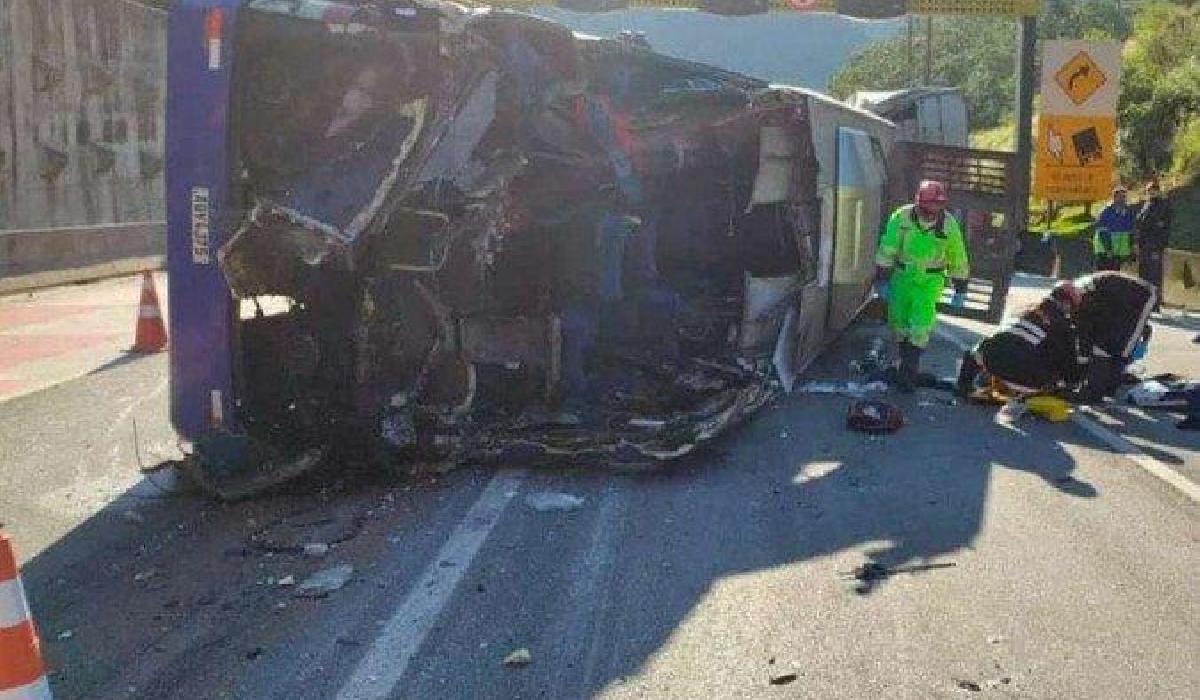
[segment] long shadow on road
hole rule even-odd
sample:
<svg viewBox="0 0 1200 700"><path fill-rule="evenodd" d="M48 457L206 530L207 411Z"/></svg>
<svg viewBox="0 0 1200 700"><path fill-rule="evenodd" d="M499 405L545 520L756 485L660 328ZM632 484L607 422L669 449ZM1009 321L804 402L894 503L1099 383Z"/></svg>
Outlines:
<svg viewBox="0 0 1200 700"><path fill-rule="evenodd" d="M716 589L739 577L808 564L844 586L849 604L878 592L891 578L848 575L855 565L873 563L884 573L912 566L949 564L978 537L997 469L1027 473L1068 498L1096 496L1094 487L1073 477L1075 463L1061 444L1080 440L1072 426L999 427L989 410L949 405L944 396L931 393L900 399L910 424L892 437L871 437L848 432L843 424L849 398L795 395L725 438L704 454L656 473L639 476L545 472L530 476L524 490L563 490L586 495L589 506L576 513L538 513L516 501L492 534L396 691L403 698L585 697L620 684L644 669L690 621L708 614L705 604ZM25 566L36 608L46 623L58 697L118 697L131 685L139 698L247 697L331 698L429 561L489 475L468 471L397 494L377 483L349 487L348 492L282 495L228 507L196 501L163 502L130 523L120 512L104 511L75 529ZM315 514L366 522L364 532L321 561L247 548L247 536L280 518L311 522ZM273 581L346 560L358 570L352 585L323 601L299 601ZM864 328L847 335L810 374L843 379L846 359L857 355L878 329ZM533 646L538 662L521 674L499 673L499 660L515 646ZM948 373L956 354L944 346L930 359ZM953 576L952 570L933 569L903 576Z"/></svg>
<svg viewBox="0 0 1200 700"><path fill-rule="evenodd" d="M800 564L821 567L830 580L844 581L848 604L889 584L890 577L850 575L856 565L871 563L876 573L915 568L913 575L938 576L980 533L991 482L998 469L1029 473L1068 498L1097 496L1094 487L1073 477L1075 462L1058 442L1074 440L1071 426L1038 425L1033 433L997 426L991 410L948 405L947 397L931 393L901 400L910 424L894 436L875 438L847 432L843 419L851 399L833 396L795 396L721 443L720 450L660 474L619 480L600 477L545 477L537 486L586 494L593 506L586 515L551 518L527 512L505 519L473 569L473 576L444 615L445 622L428 641L395 697L583 697L620 686L660 656L685 624L714 625L714 634L737 637L741 610L714 610L711 597L717 589L748 574L767 575ZM498 660L511 648L532 645L539 661L522 676L497 675ZM816 375L839 376L845 363L864 343L862 334L852 334L831 351ZM659 694L674 697L684 688L700 687L695 679L682 678ZM954 354L943 347L938 361L944 371ZM777 603L746 600L746 610ZM705 616L725 616L723 625L702 621ZM715 650L730 646L727 640L709 640ZM726 687L715 696L736 694Z"/></svg>

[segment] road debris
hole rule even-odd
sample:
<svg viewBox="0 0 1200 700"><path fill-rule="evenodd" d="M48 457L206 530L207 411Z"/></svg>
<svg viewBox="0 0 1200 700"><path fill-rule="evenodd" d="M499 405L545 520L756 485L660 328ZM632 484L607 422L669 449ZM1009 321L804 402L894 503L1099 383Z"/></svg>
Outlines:
<svg viewBox="0 0 1200 700"><path fill-rule="evenodd" d="M566 493L548 492L539 492L526 495L525 502L529 507L539 512L566 511L578 510L584 504L586 499Z"/></svg>
<svg viewBox="0 0 1200 700"><path fill-rule="evenodd" d="M918 564L894 567L887 567L877 562L870 561L860 565L848 572L841 572L842 576L862 582L872 582L882 580L897 574L916 573L940 569L953 568L957 566L956 562L941 562L925 564Z"/></svg>
<svg viewBox="0 0 1200 700"><path fill-rule="evenodd" d="M855 398L861 398L871 393L885 393L889 386L883 381L874 381L863 383L852 381L845 382L823 381L809 381L796 389L798 393L818 394L829 394L849 396Z"/></svg>
<svg viewBox="0 0 1200 700"><path fill-rule="evenodd" d="M972 692L981 692L982 688L978 683L968 680L957 680L955 685L960 689Z"/></svg>
<svg viewBox="0 0 1200 700"><path fill-rule="evenodd" d="M62 640L69 640L74 636L74 632L71 630L64 630L57 635L57 639Z"/></svg>
<svg viewBox="0 0 1200 700"><path fill-rule="evenodd" d="M346 508L327 517L285 517L274 520L249 536L249 543L258 550L268 553L302 554L317 557L326 555L332 545L350 541L359 535L367 519L364 513L355 508Z"/></svg>
<svg viewBox="0 0 1200 700"><path fill-rule="evenodd" d="M296 583L294 575L287 575L277 581L277 585L285 587L292 586Z"/></svg>
<svg viewBox="0 0 1200 700"><path fill-rule="evenodd" d="M853 430L873 435L889 434L898 431L905 423L903 414L898 407L886 402L877 400L861 400L853 403L848 410L846 421L848 427Z"/></svg>
<svg viewBox="0 0 1200 700"><path fill-rule="evenodd" d="M786 685L795 682L798 678L798 674L794 672L781 672L777 673L772 673L769 679L769 684L777 686Z"/></svg>
<svg viewBox="0 0 1200 700"><path fill-rule="evenodd" d="M505 657L503 664L509 667L523 667L529 665L532 661L532 655L528 648L520 648L515 650Z"/></svg>
<svg viewBox="0 0 1200 700"><path fill-rule="evenodd" d="M161 574L160 570L153 568L136 573L133 580L136 582L145 582L155 578Z"/></svg>
<svg viewBox="0 0 1200 700"><path fill-rule="evenodd" d="M320 557L324 556L328 553L330 548L328 544L322 543L308 543L303 546L303 551L306 556L315 557Z"/></svg>
<svg viewBox="0 0 1200 700"><path fill-rule="evenodd" d="M353 567L347 563L317 572L300 584L297 594L300 597L323 597L340 589L348 583L354 572Z"/></svg>
<svg viewBox="0 0 1200 700"><path fill-rule="evenodd" d="M1189 406L1189 396L1193 396L1200 391L1200 382L1190 381L1182 381L1165 376L1144 381L1129 390L1126 399L1129 404L1144 408L1183 408Z"/></svg>

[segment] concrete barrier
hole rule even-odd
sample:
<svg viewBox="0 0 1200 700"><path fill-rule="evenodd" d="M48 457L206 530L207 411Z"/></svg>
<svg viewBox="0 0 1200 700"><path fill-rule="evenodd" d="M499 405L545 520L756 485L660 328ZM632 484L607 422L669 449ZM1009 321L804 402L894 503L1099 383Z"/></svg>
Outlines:
<svg viewBox="0 0 1200 700"><path fill-rule="evenodd" d="M166 247L165 222L143 222L131 224L120 224L49 229L0 231L0 294L62 284L86 281L163 267Z"/></svg>
<svg viewBox="0 0 1200 700"><path fill-rule="evenodd" d="M1171 306L1177 306L1193 310L1200 310L1200 253L1168 249L1165 262L1164 301Z"/></svg>

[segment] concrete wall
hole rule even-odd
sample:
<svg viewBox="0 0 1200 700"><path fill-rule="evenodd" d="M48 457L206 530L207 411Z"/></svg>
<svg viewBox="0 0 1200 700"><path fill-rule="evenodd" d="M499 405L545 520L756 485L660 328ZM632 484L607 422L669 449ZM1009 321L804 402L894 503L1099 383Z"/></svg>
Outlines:
<svg viewBox="0 0 1200 700"><path fill-rule="evenodd" d="M1200 310L1200 253L1172 250L1168 250L1165 262L1164 289L1163 294L1166 303L1173 306L1178 306L1192 310Z"/></svg>
<svg viewBox="0 0 1200 700"><path fill-rule="evenodd" d="M70 227L163 220L164 216L163 168L165 72L165 13L125 0L0 0L0 230Z"/></svg>
<svg viewBox="0 0 1200 700"><path fill-rule="evenodd" d="M85 281L161 268L165 261L165 223L115 224L33 230L0 231L0 295L35 288Z"/></svg>

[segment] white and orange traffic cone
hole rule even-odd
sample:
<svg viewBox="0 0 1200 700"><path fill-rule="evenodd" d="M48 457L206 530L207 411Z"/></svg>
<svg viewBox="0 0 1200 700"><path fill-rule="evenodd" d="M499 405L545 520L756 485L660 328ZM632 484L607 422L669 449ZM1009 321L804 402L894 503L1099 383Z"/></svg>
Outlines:
<svg viewBox="0 0 1200 700"><path fill-rule="evenodd" d="M38 640L17 568L15 555L8 535L0 532L0 697L4 700L51 700L51 695Z"/></svg>
<svg viewBox="0 0 1200 700"><path fill-rule="evenodd" d="M135 341L130 351L137 353L155 353L160 352L167 346L167 334L154 284L152 273L147 271L143 276L143 281L135 334Z"/></svg>

